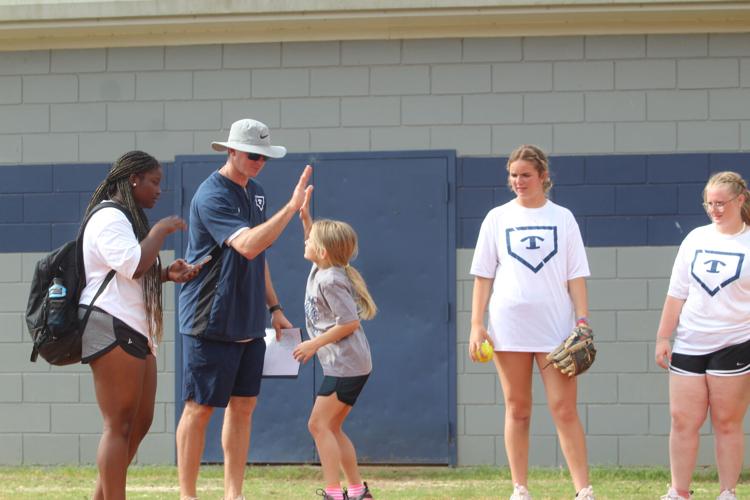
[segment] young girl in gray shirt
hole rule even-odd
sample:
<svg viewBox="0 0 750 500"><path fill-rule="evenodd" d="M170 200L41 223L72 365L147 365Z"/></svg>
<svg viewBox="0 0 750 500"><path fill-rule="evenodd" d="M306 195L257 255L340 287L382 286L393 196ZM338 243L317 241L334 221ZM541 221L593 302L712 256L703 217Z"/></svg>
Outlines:
<svg viewBox="0 0 750 500"><path fill-rule="evenodd" d="M313 263L306 286L305 305L306 326L310 340L301 343L293 352L295 359L304 363L317 354L323 370L324 378L316 398L308 424L319 454L326 488L317 492L325 500L343 500L344 496L339 477L340 469L344 471L348 485L347 496L349 500L373 499L366 483L362 481L357 464L356 452L348 436L343 432L342 425L366 382L372 369L369 345L359 320L375 317L377 308L360 273L348 263L357 253L357 236L352 227L342 221L318 220L313 223L309 213L309 196L299 213L305 232L305 248L304 257Z"/></svg>

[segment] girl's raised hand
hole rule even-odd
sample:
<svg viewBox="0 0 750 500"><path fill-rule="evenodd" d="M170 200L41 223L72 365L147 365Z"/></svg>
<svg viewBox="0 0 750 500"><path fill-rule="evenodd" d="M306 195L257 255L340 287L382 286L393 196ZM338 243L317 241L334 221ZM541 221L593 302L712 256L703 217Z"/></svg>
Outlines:
<svg viewBox="0 0 750 500"><path fill-rule="evenodd" d="M305 189L305 194L304 201L302 205L299 210L299 217L303 225L304 234L305 240L309 235L310 229L312 225L312 219L309 208L313 188L312 184Z"/></svg>

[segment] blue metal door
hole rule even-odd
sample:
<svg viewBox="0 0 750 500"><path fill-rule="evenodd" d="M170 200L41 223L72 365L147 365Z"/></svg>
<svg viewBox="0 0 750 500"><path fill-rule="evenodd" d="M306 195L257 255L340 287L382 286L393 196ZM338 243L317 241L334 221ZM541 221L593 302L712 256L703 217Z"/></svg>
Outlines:
<svg viewBox="0 0 750 500"><path fill-rule="evenodd" d="M361 463L414 463L455 464L455 434L456 411L455 338L455 234L453 196L456 157L453 151L424 152L297 154L269 162L257 179L265 189L270 215L285 204L305 163L314 164L313 216L346 220L356 229L360 240L359 256L353 264L361 271L380 309L377 318L363 323L373 353L373 374L344 426L356 446ZM254 419L249 461L257 463L316 462L315 448L306 424L322 374L319 365L308 364L301 369L299 379L264 379ZM269 252L269 262L275 287L288 317L297 326L305 327L302 304L309 263L303 259L302 229L298 220L293 220ZM179 156L174 164L178 211L187 218L193 192L206 176L223 164L225 156ZM216 412L207 435L204 462L221 462L220 427L223 412ZM181 342L176 342L177 377L176 400L177 419L181 412ZM182 234L175 253L183 254L187 236Z"/></svg>

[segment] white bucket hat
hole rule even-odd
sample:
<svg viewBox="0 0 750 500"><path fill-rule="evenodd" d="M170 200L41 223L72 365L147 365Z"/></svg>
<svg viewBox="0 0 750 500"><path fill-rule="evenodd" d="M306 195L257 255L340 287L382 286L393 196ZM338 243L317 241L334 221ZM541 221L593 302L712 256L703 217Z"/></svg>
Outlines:
<svg viewBox="0 0 750 500"><path fill-rule="evenodd" d="M225 151L230 148L240 151L261 154L271 158L281 158L285 156L287 152L286 148L282 146L274 146L270 144L270 134L268 128L264 123L251 119L242 119L233 123L230 129L228 140L225 142L212 142L211 145L214 150L219 151Z"/></svg>

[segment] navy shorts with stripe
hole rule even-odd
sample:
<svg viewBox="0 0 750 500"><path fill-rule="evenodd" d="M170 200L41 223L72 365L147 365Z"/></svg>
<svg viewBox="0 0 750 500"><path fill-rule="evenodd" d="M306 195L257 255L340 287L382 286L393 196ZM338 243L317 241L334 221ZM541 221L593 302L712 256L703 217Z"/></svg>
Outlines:
<svg viewBox="0 0 750 500"><path fill-rule="evenodd" d="M184 401L192 400L199 404L214 407L227 407L231 396L250 397L259 396L266 346L264 339L259 338L249 342L221 342L188 335L181 335L183 339L183 373L182 396Z"/></svg>
<svg viewBox="0 0 750 500"><path fill-rule="evenodd" d="M707 374L717 376L738 376L750 373L750 340L746 342L726 347L712 353L701 355L689 355L678 353L673 353L670 363L670 372L681 375L696 376Z"/></svg>

